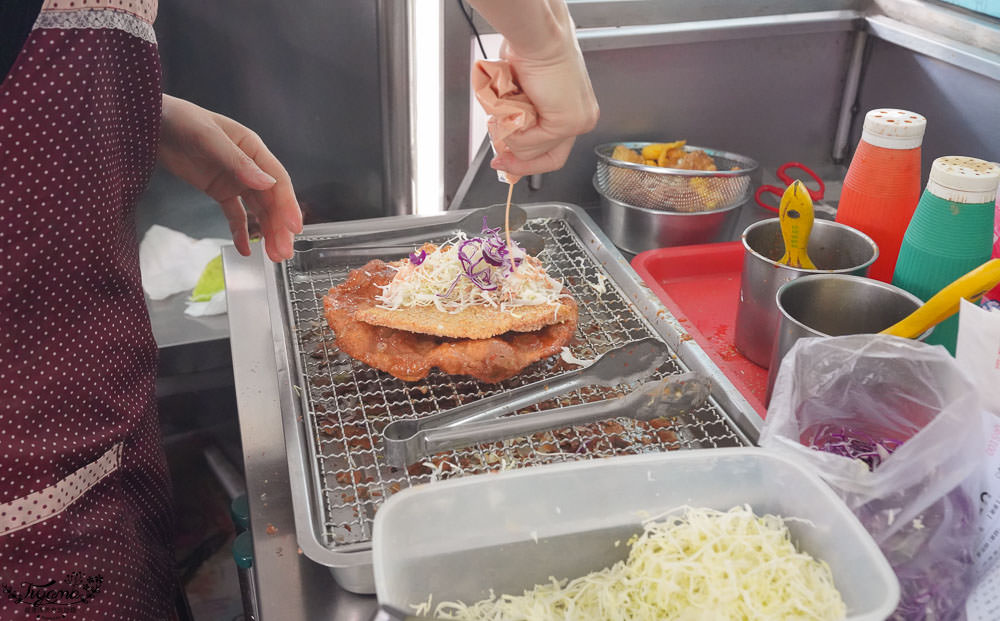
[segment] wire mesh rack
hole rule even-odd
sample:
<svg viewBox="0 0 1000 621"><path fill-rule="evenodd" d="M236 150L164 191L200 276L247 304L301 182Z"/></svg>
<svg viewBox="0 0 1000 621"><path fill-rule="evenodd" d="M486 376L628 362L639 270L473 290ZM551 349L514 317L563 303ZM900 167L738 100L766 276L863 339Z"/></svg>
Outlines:
<svg viewBox="0 0 1000 621"><path fill-rule="evenodd" d="M613 156L617 146L638 151L654 143L644 142L625 142L597 145L594 150L597 157L597 167L594 179L596 189L604 196L629 206L670 212L693 213L729 210L747 201L752 176L759 167L755 161L742 155L690 145L683 148L687 151L702 151L711 157L718 169L714 171L674 169L619 160Z"/></svg>
<svg viewBox="0 0 1000 621"><path fill-rule="evenodd" d="M294 388L301 402L302 420L310 439L309 467L323 518L321 542L329 548L347 552L367 546L371 540L373 518L381 502L401 489L442 479L565 461L649 452L745 445L741 435L713 400L683 416L644 423L622 417L439 453L403 469L390 466L383 457L382 430L393 420L423 417L576 368L567 358L590 359L627 342L657 334L565 221L557 218L533 218L524 227L544 237L546 249L539 255L549 274L565 283L579 304L579 325L568 356L557 356L537 362L513 378L497 384L486 384L473 379L432 371L424 380L406 383L351 358L338 349L323 314L323 296L362 263L317 265L309 261L287 261L284 270L285 292L299 382ZM510 415L620 397L635 386L621 385L614 387L584 387ZM659 378L685 371L674 357L650 376Z"/></svg>

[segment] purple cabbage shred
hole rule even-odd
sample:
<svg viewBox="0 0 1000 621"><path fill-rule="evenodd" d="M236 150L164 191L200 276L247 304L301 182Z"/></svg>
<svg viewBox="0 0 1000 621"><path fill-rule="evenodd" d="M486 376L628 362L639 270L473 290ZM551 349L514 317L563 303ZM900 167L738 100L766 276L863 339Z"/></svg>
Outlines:
<svg viewBox="0 0 1000 621"><path fill-rule="evenodd" d="M901 445L902 441L890 438L877 438L871 435L860 431L838 427L824 426L814 435L809 447L851 459L859 459L868 465L869 470L873 471L893 452Z"/></svg>
<svg viewBox="0 0 1000 621"><path fill-rule="evenodd" d="M884 535L894 524L888 517L896 514L908 501L906 494L875 499L855 509L856 514L864 526L876 539L900 582L901 594L898 606L889 619L893 621L913 621L931 619L943 621L958 621L964 617L964 602L970 591L974 560L971 553L970 543L974 541L977 511L960 485L926 508L919 516L919 524L912 520L886 539ZM897 449L903 444L903 440L878 436L856 429L831 425L823 425L807 434L809 448L863 461L873 472Z"/></svg>
<svg viewBox="0 0 1000 621"><path fill-rule="evenodd" d="M414 253L410 253L409 258L410 261L413 265L418 266L422 264L426 258L427 254L425 250L421 250L418 255L415 251Z"/></svg>
<svg viewBox="0 0 1000 621"><path fill-rule="evenodd" d="M451 285L446 293L437 295L446 298L451 296L457 283L463 276L469 279L475 286L484 291L491 291L499 288L501 279L509 277L512 272L521 262L521 258L512 258L510 251L500 233L500 227L490 228L484 215L481 236L470 238L461 242L456 250L461 272ZM483 263L487 264L479 269Z"/></svg>

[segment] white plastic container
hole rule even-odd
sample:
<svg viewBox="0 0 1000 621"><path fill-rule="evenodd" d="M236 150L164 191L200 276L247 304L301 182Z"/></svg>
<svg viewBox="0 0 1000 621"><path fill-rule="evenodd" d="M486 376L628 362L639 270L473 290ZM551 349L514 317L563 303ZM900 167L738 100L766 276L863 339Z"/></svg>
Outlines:
<svg viewBox="0 0 1000 621"><path fill-rule="evenodd" d="M766 513L809 520L813 525L795 521L788 524L795 545L829 564L852 621L885 619L897 606L900 585L879 548L849 510L821 480L791 460L757 448L730 448L639 455L569 463L456 479L404 490L390 498L376 514L373 535L373 562L378 602L411 612L410 605L426 601L431 593L435 602L458 599L470 603L487 597L490 591L518 594L553 577L570 579L611 565L627 555L626 539L641 530L641 521L683 505L724 510L747 503L759 515Z"/></svg>

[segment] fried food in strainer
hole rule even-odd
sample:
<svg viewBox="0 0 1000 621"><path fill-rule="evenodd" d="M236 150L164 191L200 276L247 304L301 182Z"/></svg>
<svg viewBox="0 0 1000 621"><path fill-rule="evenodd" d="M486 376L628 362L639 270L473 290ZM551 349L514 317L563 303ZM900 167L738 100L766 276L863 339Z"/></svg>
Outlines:
<svg viewBox="0 0 1000 621"><path fill-rule="evenodd" d="M691 146L684 140L669 142L629 142L600 145L594 149L598 157L596 183L598 191L606 197L640 208L687 213L696 213L730 208L746 200L750 182L750 175L758 166L753 160L731 153Z"/></svg>

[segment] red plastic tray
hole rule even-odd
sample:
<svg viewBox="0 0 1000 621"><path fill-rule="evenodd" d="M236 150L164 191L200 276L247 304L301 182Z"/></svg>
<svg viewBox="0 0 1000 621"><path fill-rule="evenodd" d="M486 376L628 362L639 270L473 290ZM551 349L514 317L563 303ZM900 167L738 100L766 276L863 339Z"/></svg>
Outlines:
<svg viewBox="0 0 1000 621"><path fill-rule="evenodd" d="M734 347L733 338L744 252L742 241L674 247L651 250L640 253L632 260L631 265L645 282L734 385L762 417L767 413L764 404L768 375L767 370L748 360Z"/></svg>

